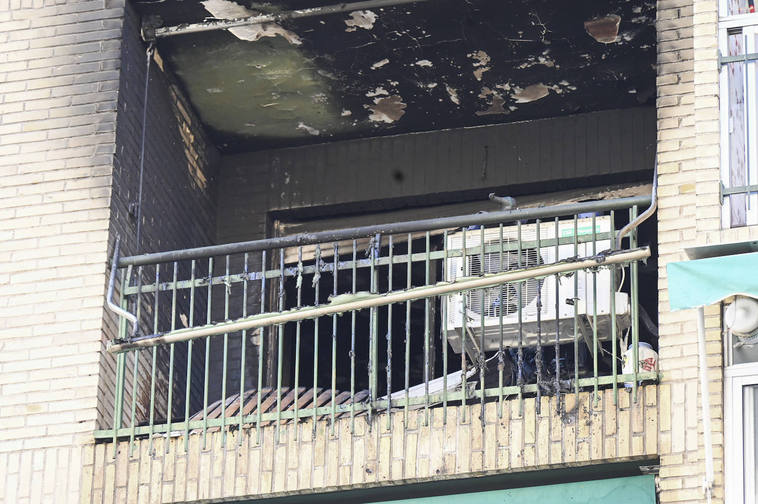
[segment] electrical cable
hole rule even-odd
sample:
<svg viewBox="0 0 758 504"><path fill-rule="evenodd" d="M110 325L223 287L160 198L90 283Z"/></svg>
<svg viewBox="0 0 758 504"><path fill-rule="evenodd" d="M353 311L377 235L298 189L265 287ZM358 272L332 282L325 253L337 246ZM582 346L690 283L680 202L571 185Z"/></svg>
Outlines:
<svg viewBox="0 0 758 504"><path fill-rule="evenodd" d="M150 72L152 56L154 49L154 45L151 41L146 51L146 68L143 101L141 142L140 146L139 170L138 193L136 209L136 217L137 221L136 228L136 254L141 253L142 209L142 201L144 172L145 152L147 110Z"/></svg>

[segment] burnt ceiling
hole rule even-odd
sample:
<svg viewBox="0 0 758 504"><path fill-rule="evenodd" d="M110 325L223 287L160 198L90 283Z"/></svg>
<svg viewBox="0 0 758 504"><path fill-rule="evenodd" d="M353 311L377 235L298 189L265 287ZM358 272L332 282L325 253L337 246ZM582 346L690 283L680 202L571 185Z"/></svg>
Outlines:
<svg viewBox="0 0 758 504"><path fill-rule="evenodd" d="M631 107L652 102L655 94L655 1L633 0L524 1L520 0L431 0L426 2L209 32L180 35L158 40L159 52L182 83L190 99L220 149L227 152L306 144L344 139L516 121L606 109ZM225 0L139 0L134 3L142 16L157 14L166 26L217 18L232 18L326 5L329 1L295 0L262 3Z"/></svg>

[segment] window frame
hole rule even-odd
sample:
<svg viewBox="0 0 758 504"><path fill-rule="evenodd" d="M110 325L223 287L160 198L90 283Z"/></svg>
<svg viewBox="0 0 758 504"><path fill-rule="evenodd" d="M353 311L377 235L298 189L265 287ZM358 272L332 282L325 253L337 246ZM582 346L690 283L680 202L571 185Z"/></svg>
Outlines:
<svg viewBox="0 0 758 504"><path fill-rule="evenodd" d="M727 15L728 0L721 0L719 4L718 45L720 56L729 56L729 30L740 29L748 35L746 46L743 50L743 54L758 53L758 13L749 13L733 15ZM719 69L720 165L720 180L722 189L730 187L730 142L731 124L729 118L729 78L728 65L719 59ZM755 72L747 72L747 86L746 95L757 98L748 102L746 114L746 136L755 138L758 131L758 75L758 61L753 61L751 69L755 69ZM758 142L747 142L747 151L749 158L748 179L744 185L758 185ZM746 215L745 225L758 225L758 192L747 193L749 211ZM722 194L722 229L731 228L731 198Z"/></svg>
<svg viewBox="0 0 758 504"><path fill-rule="evenodd" d="M750 485L754 496L757 480L746 482L744 476L744 439L743 435L744 421L743 387L754 385L758 386L758 361L730 366L725 369L724 421L725 459L725 502L742 502L755 504L755 500L743 500L747 492L746 483Z"/></svg>

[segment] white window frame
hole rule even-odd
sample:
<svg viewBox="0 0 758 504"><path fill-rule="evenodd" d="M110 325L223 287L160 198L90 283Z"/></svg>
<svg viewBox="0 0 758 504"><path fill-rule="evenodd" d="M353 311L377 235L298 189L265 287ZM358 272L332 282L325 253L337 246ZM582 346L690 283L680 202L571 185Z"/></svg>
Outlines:
<svg viewBox="0 0 758 504"><path fill-rule="evenodd" d="M758 93L758 79L754 70L758 66L758 62L753 62L748 66L746 95L752 99L748 99L746 114L747 119L747 131L746 131L749 161L747 185L758 185L758 141L748 139L758 139ZM751 13L727 16L728 0L720 0L720 14L718 35L720 52L724 56L729 55L728 40L729 29L742 28L743 34L747 36L747 42L744 53L758 53L756 38L758 34L758 13ZM730 134L732 125L729 120L729 81L727 69L728 65L720 65L719 72L720 114L720 163L721 167L720 173L723 186L728 188L730 176ZM753 225L758 224L758 193L752 193L748 197L747 225ZM722 206L722 228L731 228L730 211L730 197L725 197Z"/></svg>
<svg viewBox="0 0 758 504"><path fill-rule="evenodd" d="M725 371L725 412L724 416L725 452L725 502L732 503L756 504L754 498L742 500L747 495L754 496L757 482L753 479L749 481L744 481L744 453L745 441L749 441L751 450L754 445L754 439L745 440L743 434L744 421L743 386L758 385L758 362L728 366Z"/></svg>

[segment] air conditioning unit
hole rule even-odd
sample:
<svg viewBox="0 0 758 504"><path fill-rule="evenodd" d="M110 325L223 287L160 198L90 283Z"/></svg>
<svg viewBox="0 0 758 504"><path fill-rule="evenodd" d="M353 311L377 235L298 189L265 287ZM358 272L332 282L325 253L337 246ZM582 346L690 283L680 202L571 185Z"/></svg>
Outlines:
<svg viewBox="0 0 758 504"><path fill-rule="evenodd" d="M574 318L576 305L583 331L592 333L592 325L596 313L598 338L603 341L609 339L611 334L610 313L612 295L614 295L618 332L629 327L629 299L627 293L611 291L611 271L605 268L594 273L581 270L570 276L531 279L495 287L469 291L448 296L447 313L445 321L448 339L455 352L461 353L465 322L467 353L478 353L482 331L484 331L484 351L498 350L502 336L504 347L518 347L520 332L523 347L537 345L539 332L542 345L555 344L556 332L560 344L574 341ZM614 228L609 216L600 216L593 218L560 220L556 229L555 221L543 222L540 226L540 249L537 248L537 224L520 225L521 248L518 247L519 231L518 226L503 227L501 243L500 228L484 229L484 255L481 251L482 233L481 229L465 231L465 256L462 255L464 231L450 234L446 245L449 251L457 251L459 255L448 258L446 266L446 281L453 281L457 278L476 276L553 263L576 256L586 257L611 248L611 233ZM576 251L574 243L575 226L578 244ZM593 219L596 243L593 249ZM597 295L597 307L593 308L595 291ZM559 239L558 247L555 246L556 231ZM575 276L578 284L575 293Z"/></svg>

